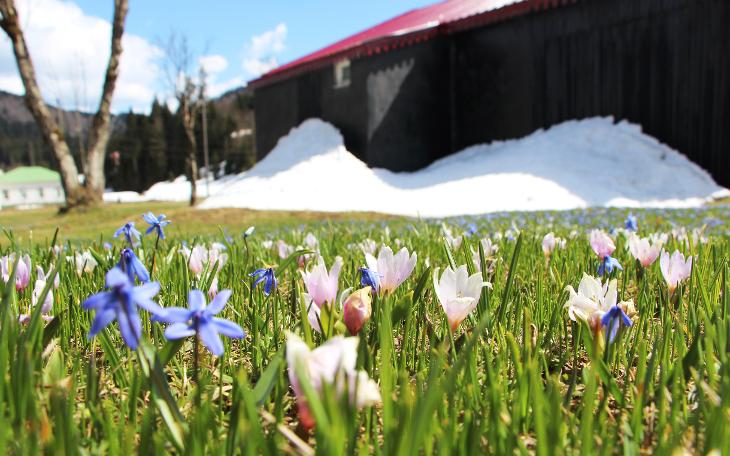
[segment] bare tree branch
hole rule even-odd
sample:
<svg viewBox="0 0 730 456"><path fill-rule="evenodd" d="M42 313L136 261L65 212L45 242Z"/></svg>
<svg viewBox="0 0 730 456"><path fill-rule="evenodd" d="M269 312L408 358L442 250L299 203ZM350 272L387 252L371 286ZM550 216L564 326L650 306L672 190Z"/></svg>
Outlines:
<svg viewBox="0 0 730 456"><path fill-rule="evenodd" d="M87 159L84 167L87 174L87 187L102 195L105 186L104 171L104 165L105 153L110 134L110 109L114 90L119 73L119 64L122 51L122 40L126 15L128 10L128 0L115 0L113 24L111 42L111 50L104 81L102 94L97 112L93 119L89 134Z"/></svg>
<svg viewBox="0 0 730 456"><path fill-rule="evenodd" d="M191 184L190 206L196 205L197 197L197 183L198 175L197 152L197 143L194 132L197 114L200 108L197 98L200 92L192 76L191 65L194 58L185 35L172 32L168 38L165 47L165 71L167 82L178 103L178 110L187 142L186 165L186 171L187 177Z"/></svg>

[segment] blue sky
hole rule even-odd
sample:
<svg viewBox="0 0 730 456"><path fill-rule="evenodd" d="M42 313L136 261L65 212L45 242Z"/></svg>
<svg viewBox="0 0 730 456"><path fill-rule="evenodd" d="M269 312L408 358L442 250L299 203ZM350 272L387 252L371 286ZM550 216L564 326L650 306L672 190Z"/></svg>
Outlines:
<svg viewBox="0 0 730 456"><path fill-rule="evenodd" d="M159 63L160 44L174 31L186 34L194 54L208 56L203 60L210 70L212 96L242 84L274 65L285 63L410 9L430 4L436 0L372 0L368 1L290 0L207 2L188 0L131 0L126 29L129 44L125 43L126 54L122 63L121 88L112 107L117 112L131 109L144 112L153 96L164 97L166 90L156 67ZM44 96L50 101L56 100L66 107L75 104L93 109L101 84L101 78L108 53L108 39L104 39L113 8L111 0L17 0L30 48L39 72ZM0 40L0 89L22 93L22 87L16 73L7 39ZM48 31L49 26L59 28L53 34ZM83 89L79 88L80 80L85 81ZM79 104L79 97L89 101Z"/></svg>

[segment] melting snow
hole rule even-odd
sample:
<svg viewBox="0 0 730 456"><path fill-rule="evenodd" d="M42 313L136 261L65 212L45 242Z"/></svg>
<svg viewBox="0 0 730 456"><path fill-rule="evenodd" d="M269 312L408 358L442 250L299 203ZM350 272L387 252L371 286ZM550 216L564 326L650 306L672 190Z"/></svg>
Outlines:
<svg viewBox="0 0 730 456"><path fill-rule="evenodd" d="M199 208L242 207L260 209L335 211L368 211L429 217L487 213L493 211L567 209L591 206L672 207L699 206L714 197L727 196L730 192L717 185L708 173L682 155L642 132L639 126L625 122L614 123L612 118L591 118L578 121L568 121L544 131L540 130L524 138L473 146L439 160L425 168L411 173L396 173L382 169L371 169L346 149L341 135L332 125L317 119L307 120L283 137L269 154L249 171L216 181L211 186L211 194ZM159 183L150 188L140 199L185 200L189 195L189 184L183 179L170 183Z"/></svg>

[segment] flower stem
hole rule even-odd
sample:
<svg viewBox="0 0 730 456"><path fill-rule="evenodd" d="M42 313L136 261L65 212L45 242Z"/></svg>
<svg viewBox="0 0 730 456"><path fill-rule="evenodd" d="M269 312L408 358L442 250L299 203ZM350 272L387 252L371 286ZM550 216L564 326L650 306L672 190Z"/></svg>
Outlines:
<svg viewBox="0 0 730 456"><path fill-rule="evenodd" d="M196 407L199 407L201 403L201 394L199 376L199 358L200 356L198 330L198 324L196 321L195 325L196 335L194 338L193 353L193 359L194 363L193 370L193 379L196 385L195 402Z"/></svg>
<svg viewBox="0 0 730 456"><path fill-rule="evenodd" d="M160 235L158 232L156 239L153 253L152 258L152 263L150 269L150 275L154 274L154 272L156 261L156 256L158 248L159 238L160 240Z"/></svg>

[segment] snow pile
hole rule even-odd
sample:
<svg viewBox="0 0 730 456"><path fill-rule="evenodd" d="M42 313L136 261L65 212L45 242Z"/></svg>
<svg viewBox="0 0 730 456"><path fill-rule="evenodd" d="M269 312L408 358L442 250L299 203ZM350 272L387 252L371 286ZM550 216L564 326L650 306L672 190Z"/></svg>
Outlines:
<svg viewBox="0 0 730 456"><path fill-rule="evenodd" d="M680 207L699 206L711 198L730 194L714 182L708 173L682 155L641 132L640 127L626 122L615 124L611 118L593 118L566 122L544 131L540 130L522 139L478 145L446 157L421 170L410 173L395 173L382 169L371 169L345 149L341 135L333 126L318 119L307 120L280 140L272 152L248 172L227 179L201 204L200 208L239 207L262 209L333 211L368 211L434 217L484 213L492 211L566 209L591 206ZM172 192L184 196L182 188Z"/></svg>
<svg viewBox="0 0 730 456"><path fill-rule="evenodd" d="M128 203L148 201L173 201L178 202L188 201L190 197L190 184L185 176L180 176L172 181L167 181L159 182L151 186L147 191L142 194L132 191L104 192L104 201L110 203ZM210 196L222 190L233 179L240 177L241 175L236 176L226 176L220 179L207 182L204 178L197 181L197 193L200 198L205 198L208 194L208 188L210 188Z"/></svg>

